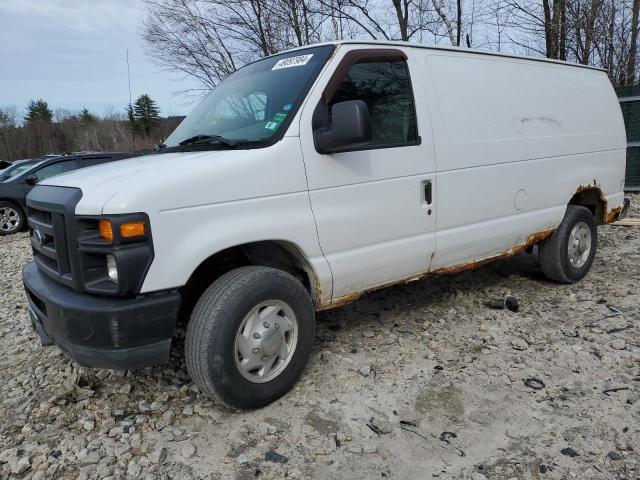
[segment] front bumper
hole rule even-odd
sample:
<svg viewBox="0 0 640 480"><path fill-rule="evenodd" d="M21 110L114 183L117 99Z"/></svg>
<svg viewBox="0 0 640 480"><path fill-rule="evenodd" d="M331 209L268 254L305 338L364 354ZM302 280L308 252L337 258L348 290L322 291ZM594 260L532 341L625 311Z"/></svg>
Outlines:
<svg viewBox="0 0 640 480"><path fill-rule="evenodd" d="M23 278L30 309L31 320L44 345L56 344L81 366L121 370L141 368L168 361L170 348L181 300L180 294L176 292L157 294L133 299L107 298L80 293L58 283L41 273L33 260L23 268Z"/></svg>

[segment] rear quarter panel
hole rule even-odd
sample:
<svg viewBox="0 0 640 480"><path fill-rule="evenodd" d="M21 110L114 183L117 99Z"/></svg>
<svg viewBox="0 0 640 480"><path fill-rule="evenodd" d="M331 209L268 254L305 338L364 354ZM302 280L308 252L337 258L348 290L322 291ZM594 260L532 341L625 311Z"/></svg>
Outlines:
<svg viewBox="0 0 640 480"><path fill-rule="evenodd" d="M568 202L581 186L596 186L604 193L610 210L622 204L626 141L624 125L617 98L606 75L597 70L534 61L450 52L424 52L425 85L433 120L438 172L437 205L437 247L432 269L476 261L502 254L515 246L524 244L531 235L553 229L561 222Z"/></svg>

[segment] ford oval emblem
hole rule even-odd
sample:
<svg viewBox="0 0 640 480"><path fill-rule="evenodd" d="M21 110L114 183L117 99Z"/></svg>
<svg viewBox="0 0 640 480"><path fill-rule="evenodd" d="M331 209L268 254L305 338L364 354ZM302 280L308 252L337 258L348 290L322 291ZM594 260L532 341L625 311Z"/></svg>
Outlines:
<svg viewBox="0 0 640 480"><path fill-rule="evenodd" d="M42 245L44 240L43 235L37 227L33 232L34 241L39 245Z"/></svg>

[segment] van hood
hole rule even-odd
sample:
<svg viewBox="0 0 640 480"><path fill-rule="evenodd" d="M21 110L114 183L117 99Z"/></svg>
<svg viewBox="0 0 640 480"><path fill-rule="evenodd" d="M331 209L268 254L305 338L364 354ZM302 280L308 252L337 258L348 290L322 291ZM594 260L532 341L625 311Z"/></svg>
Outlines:
<svg viewBox="0 0 640 480"><path fill-rule="evenodd" d="M279 167L284 167L283 156L301 158L299 139L295 137L286 137L271 147L248 150L220 150L155 154L116 161L67 173L45 180L41 184L46 185L81 188L83 195L76 208L76 215L116 214L170 210L277 194L291 193L306 188L298 182L283 181L282 176L277 174ZM302 161L299 161L301 172L288 172L298 178L300 173L304 176ZM291 162L286 162L286 168L291 170Z"/></svg>

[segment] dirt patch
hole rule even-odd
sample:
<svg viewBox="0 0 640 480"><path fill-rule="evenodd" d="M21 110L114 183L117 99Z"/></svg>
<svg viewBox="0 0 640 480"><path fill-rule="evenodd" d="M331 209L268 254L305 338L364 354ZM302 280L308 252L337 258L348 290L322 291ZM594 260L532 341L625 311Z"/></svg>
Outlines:
<svg viewBox="0 0 640 480"><path fill-rule="evenodd" d="M453 387L446 387L439 389L433 389L427 388L421 391L418 396L416 402L416 411L423 414L431 421L437 418L446 418L450 423L459 424L464 422L465 409L463 403L463 393L460 389Z"/></svg>

